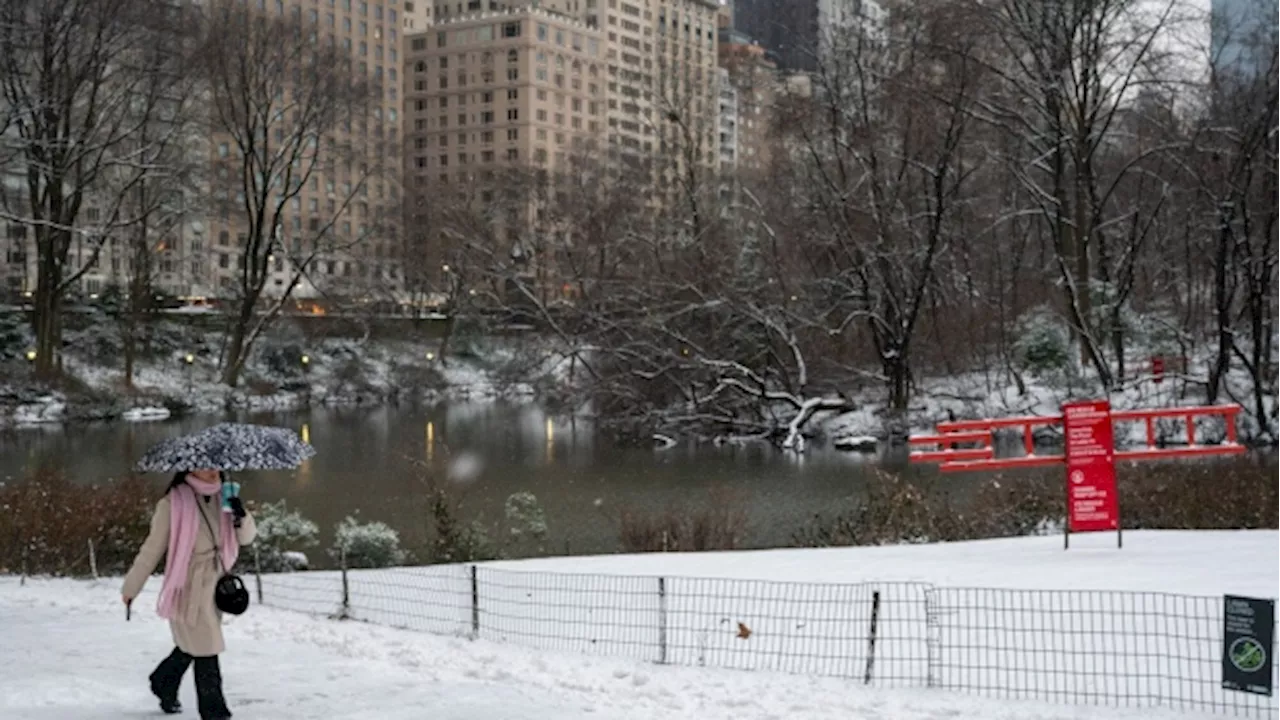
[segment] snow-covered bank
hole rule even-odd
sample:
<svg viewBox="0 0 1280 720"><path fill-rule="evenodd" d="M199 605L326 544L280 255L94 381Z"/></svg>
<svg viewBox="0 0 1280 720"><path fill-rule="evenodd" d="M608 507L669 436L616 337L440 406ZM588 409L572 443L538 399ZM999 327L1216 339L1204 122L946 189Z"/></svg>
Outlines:
<svg viewBox="0 0 1280 720"><path fill-rule="evenodd" d="M1041 703L982 699L935 691L870 689L843 679L658 666L649 663L545 653L498 645L308 617L256 606L227 627L228 652L221 656L225 690L236 718L271 720L421 720L575 720L579 719L638 720L684 717L711 720L850 720L1188 720L1205 716L1158 711L1046 705ZM137 613L133 622L124 622L116 582L34 581L21 588L13 578L0 578L0 612L6 619L6 639L0 646L0 716L24 720L101 720L158 714L145 678L172 642L166 625L149 613ZM189 676L180 693L189 717L197 705ZM150 592L138 601L144 607L155 604Z"/></svg>
<svg viewBox="0 0 1280 720"><path fill-rule="evenodd" d="M0 373L0 424L26 427L82 420L121 420L136 422L160 419L168 414L221 412L229 409L290 410L309 406L374 405L405 400L529 398L556 384L562 374L558 358L540 350L535 342L493 338L454 342L449 357L441 360L439 339L361 340L335 338L304 341L296 338L264 341L247 367L237 388L228 388L220 379L217 338L211 335L183 345L175 344L156 358L140 359L135 366L132 389L126 391L122 367L80 346L70 347L63 361L69 382L52 391L32 384L26 367L10 363L7 373Z"/></svg>
<svg viewBox="0 0 1280 720"><path fill-rule="evenodd" d="M1065 401L1101 397L1087 378L1059 376L1025 376L1022 390L1002 372L967 372L950 377L922 377L907 415L911 433L933 433L936 423L950 419L1059 415ZM810 425L810 431L831 440L837 448L866 452L872 448L867 439L884 439L885 408L875 392L855 396L860 409L837 415L826 415ZM1109 396L1114 410L1206 405L1203 380L1189 381L1190 376L1167 376L1157 383L1152 375L1142 375ZM1254 405L1251 377L1238 367L1225 377L1218 404L1239 403L1244 411L1238 416L1240 438L1244 442L1268 444L1280 433L1277 399L1273 393L1266 396L1267 416L1259 418ZM1132 444L1145 443L1145 428L1136 422L1117 427L1116 443ZM1184 441L1185 431L1180 423L1161 423L1157 429L1159 440L1177 444ZM1197 437L1214 443L1225 435L1219 420L1197 422ZM1203 379L1203 364L1192 363L1190 370Z"/></svg>

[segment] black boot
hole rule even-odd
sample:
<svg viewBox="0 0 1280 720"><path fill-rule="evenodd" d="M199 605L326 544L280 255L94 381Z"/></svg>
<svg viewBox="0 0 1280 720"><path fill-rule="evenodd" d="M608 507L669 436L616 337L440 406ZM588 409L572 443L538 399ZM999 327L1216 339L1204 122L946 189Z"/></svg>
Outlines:
<svg viewBox="0 0 1280 720"><path fill-rule="evenodd" d="M159 664L149 679L152 693L158 698L161 710L167 714L175 714L181 712L182 706L178 699L178 693L182 678L192 661L192 657L179 649L175 648L172 653Z"/></svg>
<svg viewBox="0 0 1280 720"><path fill-rule="evenodd" d="M199 711L201 720L228 720L232 715L226 704L222 689L222 683L219 664L217 655L207 657L198 657L194 659L194 669Z"/></svg>

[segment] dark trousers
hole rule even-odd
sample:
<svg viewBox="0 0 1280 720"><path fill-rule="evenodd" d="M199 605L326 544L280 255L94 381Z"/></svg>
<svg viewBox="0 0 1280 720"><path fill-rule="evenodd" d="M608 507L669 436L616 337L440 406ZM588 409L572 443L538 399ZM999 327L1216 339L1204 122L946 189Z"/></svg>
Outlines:
<svg viewBox="0 0 1280 720"><path fill-rule="evenodd" d="M194 671L199 713L202 720L221 720L232 717L224 699L218 656L192 657L176 647L171 654L160 663L150 677L152 689L163 705L177 706L178 691L183 677L188 667L194 663Z"/></svg>

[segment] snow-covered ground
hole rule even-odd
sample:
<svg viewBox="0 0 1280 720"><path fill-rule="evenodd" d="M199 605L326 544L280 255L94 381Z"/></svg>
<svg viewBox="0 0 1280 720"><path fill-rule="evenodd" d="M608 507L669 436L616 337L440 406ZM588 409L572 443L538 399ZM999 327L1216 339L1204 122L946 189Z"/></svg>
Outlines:
<svg viewBox="0 0 1280 720"><path fill-rule="evenodd" d="M538 652L494 644L308 617L256 606L245 615L227 622L228 650L222 657L225 691L236 718L246 720L603 720L664 720L675 718L730 720L1167 720L1211 717L1150 710L1077 707L971 697L941 691L872 689L846 679L662 666L641 662ZM0 717L16 720L112 720L123 717L159 717L145 683L148 672L169 649L168 627L151 612L156 581L141 599L133 622L125 622L115 580L96 582L36 580L21 588L15 578L0 578L0 617L4 618L4 642L0 643ZM195 717L194 692L189 674L181 691L186 717Z"/></svg>
<svg viewBox="0 0 1280 720"><path fill-rule="evenodd" d="M1226 531L1143 530L1125 532L1122 549L1117 549L1115 533L1073 534L1070 549L1064 551L1062 535L1009 538L931 544L692 553L661 553L532 559L486 563L485 567L515 571L744 579L801 583L924 582L941 586L1022 589L1154 592L1215 596L1227 593L1275 598L1280 590L1280 533L1272 530Z"/></svg>
<svg viewBox="0 0 1280 720"><path fill-rule="evenodd" d="M732 720L932 720L968 718L975 720L1114 720L1211 717L1162 709L1115 709L1091 678L1071 678L1072 662L1050 680L1067 689L1084 681L1100 706L1049 705L1026 700L989 699L935 689L869 687L859 682L865 620L821 590L775 584L784 581L854 584L899 581L995 588L1124 590L1209 596L1207 608L1223 593L1274 597L1280 582L1280 534L1274 531L1207 532L1143 531L1127 533L1124 549L1116 550L1111 533L1076 537L1072 550L1063 552L1059 538L1027 538L915 546L559 558L485 564L480 570L481 636L473 642L448 632L470 629L471 589L466 566L351 572L352 616L375 623L332 620L323 614L338 608L341 583L335 573L298 573L265 578L268 605L313 605L313 616L260 605L228 623L224 673L229 700L238 717L289 720L305 718L486 720L661 719L683 717ZM167 626L153 614L157 577L136 604L133 622L125 623L116 580L91 581L0 578L0 611L6 640L0 644L0 717L37 720L93 720L151 714L145 677L170 644ZM1022 633L1072 644L1078 636L1097 649L1084 665L1107 664L1113 690L1132 690L1129 668L1100 637L1112 632L1145 642L1137 664L1151 663L1167 639L1177 643L1179 665L1166 677L1144 665L1141 682L1181 683L1199 667L1213 674L1221 619L1206 617L1189 625L1205 634L1187 636L1183 618L1142 602L1139 615L1052 632L1053 620L1073 615L1071 608L976 607L987 625L970 627L1004 639L965 644L965 651L1007 653ZM826 658L857 667L842 677L818 677L822 669L785 674L766 669L746 673L714 666L782 668L780 661L748 662L750 655L803 657L808 637L844 642L850 632L857 642ZM996 657L1005 686L987 686L968 663L984 664L984 657L943 658L938 684L987 688L987 694L1018 694L1036 668L999 666L1026 658ZM653 577L667 576L669 666L652 664L637 627L654 619L653 597L641 598ZM1242 717L1275 717L1275 704L1265 697L1228 695L1206 676L1172 697L1234 705ZM877 668L901 670L916 661L893 654L909 632L887 583ZM940 622L943 649L965 626L963 603L950 608ZM716 621L723 614L752 628L750 639L737 638L740 628ZM690 641L701 644L702 662L680 655ZM725 638L684 637L692 625ZM692 604L682 594L697 577L702 584ZM442 636L393 628L393 624L440 630ZM598 633L629 632L630 646ZM572 637L591 633L599 641L577 646ZM195 702L189 679L182 699L192 709ZM1133 607L1107 602L1104 612L1125 612ZM1151 629L1126 625L1152 616ZM1071 658L1074 647L1048 648Z"/></svg>

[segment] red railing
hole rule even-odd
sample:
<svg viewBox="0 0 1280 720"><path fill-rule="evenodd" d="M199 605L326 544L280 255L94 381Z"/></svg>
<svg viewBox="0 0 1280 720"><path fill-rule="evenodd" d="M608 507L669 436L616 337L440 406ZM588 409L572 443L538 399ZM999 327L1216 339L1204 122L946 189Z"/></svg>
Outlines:
<svg viewBox="0 0 1280 720"><path fill-rule="evenodd" d="M1036 453L1034 432L1036 428L1062 424L1062 415L952 421L938 423L937 434L909 437L909 445L933 445L938 449L914 451L908 456L911 462L940 463L939 469L944 472L1008 469L1060 465L1065 462L1064 454L1042 455ZM1242 410L1239 405L1222 405L1159 409L1119 410L1111 413L1112 423L1129 422L1145 422L1146 448L1116 450L1114 459L1131 461L1240 454L1246 450L1238 441L1236 417ZM994 431L1021 426L1025 455L1020 457L995 458L992 440ZM1227 435L1222 443L1211 445L1198 445L1196 441L1196 419L1202 417L1222 417ZM1182 420L1185 428L1186 445L1172 447L1157 447L1156 422L1163 419ZM960 443L979 443L978 447L958 448L953 446Z"/></svg>

